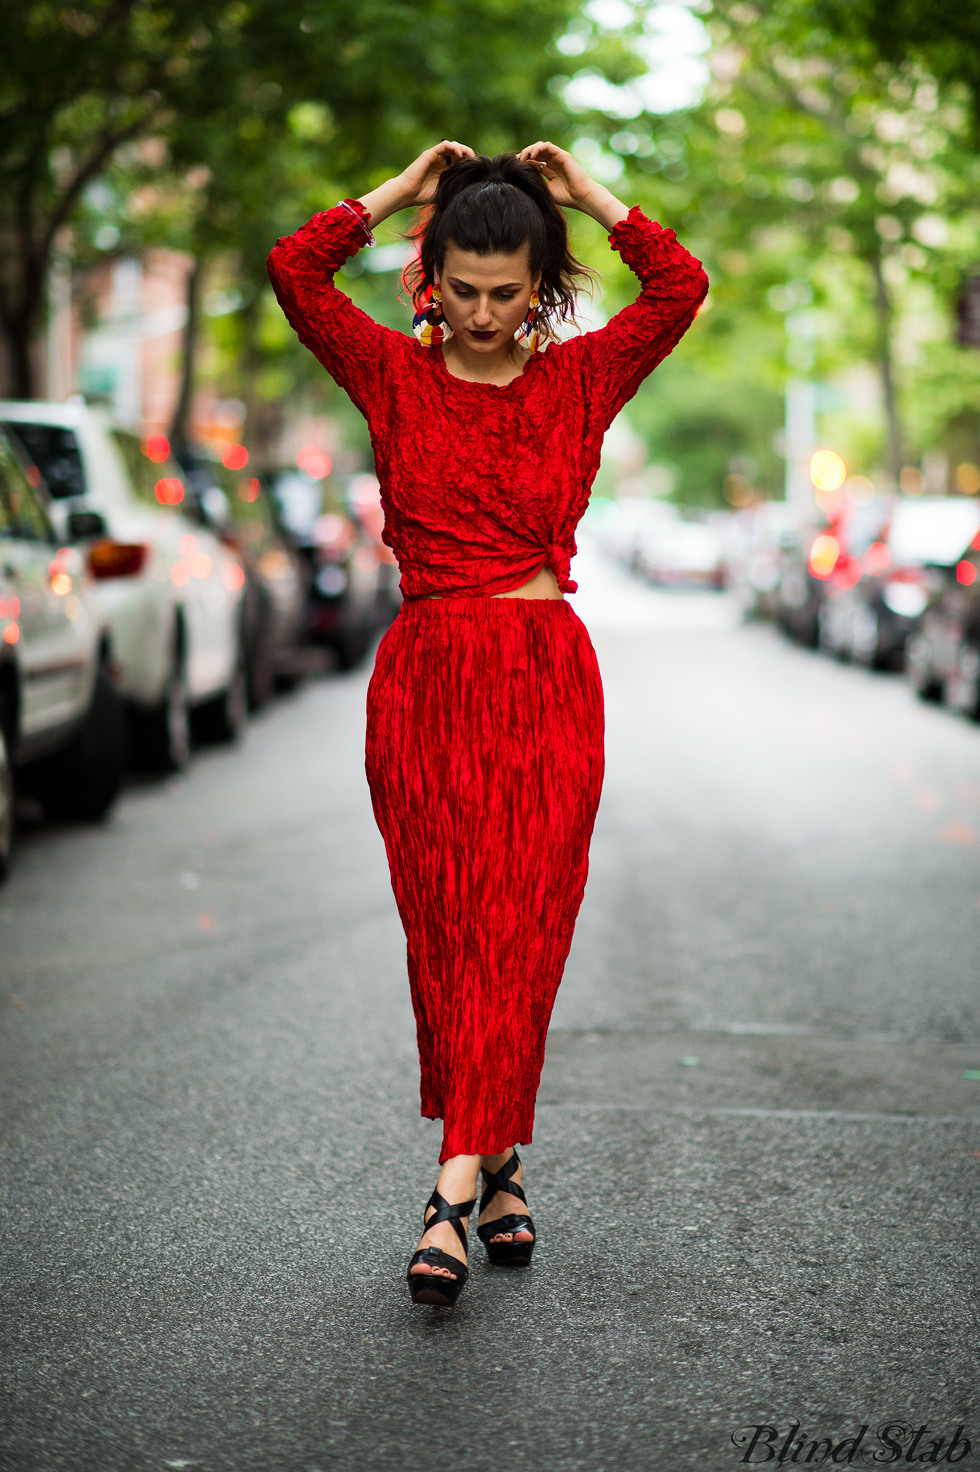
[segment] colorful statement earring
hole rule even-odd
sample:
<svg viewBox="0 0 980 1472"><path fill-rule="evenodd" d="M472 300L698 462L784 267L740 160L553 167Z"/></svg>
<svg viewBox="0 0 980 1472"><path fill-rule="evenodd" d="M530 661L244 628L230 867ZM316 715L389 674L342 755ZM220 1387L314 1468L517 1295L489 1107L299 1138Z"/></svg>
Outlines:
<svg viewBox="0 0 980 1472"><path fill-rule="evenodd" d="M432 285L418 303L418 309L413 319L413 332L424 347L438 346L450 339L453 334L443 315L441 291L438 286Z"/></svg>
<svg viewBox="0 0 980 1472"><path fill-rule="evenodd" d="M515 340L525 345L532 354L536 352L539 344L539 334L537 325L539 302L539 298L536 291L530 296L529 309L526 317L515 334Z"/></svg>

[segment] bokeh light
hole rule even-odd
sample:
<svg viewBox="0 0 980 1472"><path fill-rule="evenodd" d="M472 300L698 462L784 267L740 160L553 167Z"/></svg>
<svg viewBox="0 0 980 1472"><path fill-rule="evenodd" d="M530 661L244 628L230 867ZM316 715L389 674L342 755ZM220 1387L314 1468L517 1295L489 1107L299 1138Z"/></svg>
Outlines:
<svg viewBox="0 0 980 1472"><path fill-rule="evenodd" d="M837 563L840 553L840 547L836 539L827 534L822 534L815 539L811 547L809 562L810 571L816 578L824 580L830 577Z"/></svg>
<svg viewBox="0 0 980 1472"><path fill-rule="evenodd" d="M330 457L315 445L306 445L297 452L296 459L297 466L313 479L322 479L328 476L332 469L332 462Z"/></svg>
<svg viewBox="0 0 980 1472"><path fill-rule="evenodd" d="M245 573L242 567L237 563L229 560L224 563L221 570L222 581L228 590L236 593L243 587L245 580Z"/></svg>
<svg viewBox="0 0 980 1472"><path fill-rule="evenodd" d="M957 563L956 574L957 580L961 585L970 586L977 580L977 568L971 561L964 560Z"/></svg>
<svg viewBox="0 0 980 1472"><path fill-rule="evenodd" d="M159 433L154 433L147 436L141 446L144 455L154 463L162 463L170 456L170 445L167 437Z"/></svg>
<svg viewBox="0 0 980 1472"><path fill-rule="evenodd" d="M980 490L980 467L970 462L959 464L956 471L955 482L957 490L963 494L974 495Z"/></svg>
<svg viewBox="0 0 980 1472"><path fill-rule="evenodd" d="M892 558L890 550L886 544L880 541L875 541L868 548L864 557L864 570L873 576L882 572L890 565Z"/></svg>
<svg viewBox="0 0 980 1472"><path fill-rule="evenodd" d="M184 488L180 480L176 477L164 477L156 483L155 494L157 501L164 506L177 506L184 498Z"/></svg>
<svg viewBox="0 0 980 1472"><path fill-rule="evenodd" d="M241 470L247 465L249 457L247 449L241 445L231 445L222 453L222 463L226 468L234 470Z"/></svg>
<svg viewBox="0 0 980 1472"><path fill-rule="evenodd" d="M246 503L252 503L258 498L260 491L260 482L256 477L250 477L240 481L237 489L239 498Z"/></svg>
<svg viewBox="0 0 980 1472"><path fill-rule="evenodd" d="M824 492L832 492L838 490L844 483L847 477L847 468L845 462L836 452L829 450L818 450L813 454L810 464L810 473L812 482L817 489Z"/></svg>

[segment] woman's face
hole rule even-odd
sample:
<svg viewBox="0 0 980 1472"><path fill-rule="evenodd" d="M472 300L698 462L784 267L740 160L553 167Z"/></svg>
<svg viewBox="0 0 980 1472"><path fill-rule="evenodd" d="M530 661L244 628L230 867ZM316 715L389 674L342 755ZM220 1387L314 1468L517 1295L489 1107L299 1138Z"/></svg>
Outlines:
<svg viewBox="0 0 980 1472"><path fill-rule="evenodd" d="M540 272L532 278L529 267L529 254L526 248L514 254L479 255L459 248L450 241L440 272L436 274L435 283L441 290L443 315L457 340L476 353L489 354L512 345L514 336L527 314L531 295L540 284Z"/></svg>

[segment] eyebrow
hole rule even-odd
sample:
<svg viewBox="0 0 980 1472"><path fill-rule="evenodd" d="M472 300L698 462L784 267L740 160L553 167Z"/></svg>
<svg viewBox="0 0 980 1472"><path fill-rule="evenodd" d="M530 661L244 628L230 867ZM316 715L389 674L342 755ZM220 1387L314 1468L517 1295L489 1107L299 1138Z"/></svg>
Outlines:
<svg viewBox="0 0 980 1472"><path fill-rule="evenodd" d="M500 283L489 289L498 290L519 287L523 284L519 280L514 282ZM448 278L452 285L463 286L474 289L471 283L454 276Z"/></svg>

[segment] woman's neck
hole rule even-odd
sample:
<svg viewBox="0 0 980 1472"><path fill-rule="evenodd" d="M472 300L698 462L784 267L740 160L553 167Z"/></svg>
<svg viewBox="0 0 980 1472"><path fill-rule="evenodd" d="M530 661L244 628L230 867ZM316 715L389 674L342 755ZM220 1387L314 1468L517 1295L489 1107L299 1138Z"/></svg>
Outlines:
<svg viewBox="0 0 980 1472"><path fill-rule="evenodd" d="M503 386L521 376L531 356L528 349L514 342L506 343L492 353L479 353L473 351L453 337L441 349L448 370L452 375L465 381L487 383Z"/></svg>

